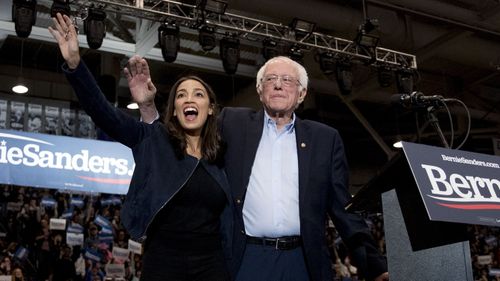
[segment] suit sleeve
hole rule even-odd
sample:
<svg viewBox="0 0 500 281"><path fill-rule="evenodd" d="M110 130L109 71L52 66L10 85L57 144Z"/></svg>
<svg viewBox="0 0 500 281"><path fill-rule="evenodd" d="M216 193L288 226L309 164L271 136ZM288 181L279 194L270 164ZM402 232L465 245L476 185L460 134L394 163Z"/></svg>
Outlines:
<svg viewBox="0 0 500 281"><path fill-rule="evenodd" d="M356 214L348 212L344 208L351 197L348 191L348 166L345 156L343 143L337 132L334 137L331 155L332 169L331 183L332 187L329 200L329 214L332 219L335 226L349 250L351 258L353 262L367 279L371 280L383 273L387 271L386 260L379 252L370 231L363 218Z"/></svg>
<svg viewBox="0 0 500 281"><path fill-rule="evenodd" d="M134 147L144 135L144 126L147 126L135 120L130 116L122 112L110 104L106 99L100 88L82 60L75 70L69 70L66 64L63 65L63 70L75 93L82 107L95 123L100 128L107 134L114 139L129 147Z"/></svg>

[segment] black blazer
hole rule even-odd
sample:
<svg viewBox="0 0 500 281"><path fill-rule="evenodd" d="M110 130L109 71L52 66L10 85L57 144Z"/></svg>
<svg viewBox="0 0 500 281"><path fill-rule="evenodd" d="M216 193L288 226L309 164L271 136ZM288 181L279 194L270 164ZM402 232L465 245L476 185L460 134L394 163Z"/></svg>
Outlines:
<svg viewBox="0 0 500 281"><path fill-rule="evenodd" d="M232 230L234 221L233 214L234 207L230 189L223 169L217 165L209 163L203 159L199 160L190 156L178 158L165 128L160 122L150 125L138 121L114 107L107 100L82 60L76 69L70 71L64 63L63 70L82 106L95 123L105 132L114 139L131 148L136 164L127 196L121 211L122 222L131 236L137 240L143 240L150 224L156 215L180 189L192 174L197 165L203 165L207 171L219 184L224 191L228 202L221 216L221 228L224 251L228 258L232 253L231 236L225 235Z"/></svg>
<svg viewBox="0 0 500 281"><path fill-rule="evenodd" d="M345 211L344 207L351 196L348 191L348 167L345 157L343 143L337 130L317 122L296 118L295 128L297 144L299 179L299 205L301 232L305 257L311 281L333 280L332 261L327 247L325 233L327 214L331 217L343 240L351 251L353 261L369 280L387 271L385 259L379 254L369 230L363 219L359 216ZM250 109L242 108L224 108L220 117L220 127L222 135L227 147L225 158L225 168L236 205L238 221L235 225L240 227L234 232L233 243L233 250L232 271L237 272L245 247L245 235L242 216L242 210L253 163L263 130L264 118L263 110L256 112Z"/></svg>

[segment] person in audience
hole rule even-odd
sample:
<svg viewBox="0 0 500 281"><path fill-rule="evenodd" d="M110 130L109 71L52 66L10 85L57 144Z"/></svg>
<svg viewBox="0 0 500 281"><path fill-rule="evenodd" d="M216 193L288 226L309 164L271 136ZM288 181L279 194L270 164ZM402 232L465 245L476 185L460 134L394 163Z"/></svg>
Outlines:
<svg viewBox="0 0 500 281"><path fill-rule="evenodd" d="M7 255L3 257L1 262L0 265L0 275L10 275L11 273L12 266L11 257L8 255Z"/></svg>
<svg viewBox="0 0 500 281"><path fill-rule="evenodd" d="M116 238L114 241L113 247L114 246L116 246L122 248L128 248L128 240L126 231L123 229L119 229L116 233Z"/></svg>
<svg viewBox="0 0 500 281"><path fill-rule="evenodd" d="M24 281L26 280L24 276L24 274L21 268L19 267L17 267L12 270L12 281Z"/></svg>
<svg viewBox="0 0 500 281"><path fill-rule="evenodd" d="M99 243L98 230L98 226L92 222L90 223L89 224L88 231L88 235L85 239L83 247L86 249L90 248L97 249Z"/></svg>
<svg viewBox="0 0 500 281"><path fill-rule="evenodd" d="M71 260L72 252L71 246L66 245L61 246L61 252L59 257L55 260L54 267L51 280L54 281L62 281L75 280L76 276L76 270L74 262Z"/></svg>
<svg viewBox="0 0 500 281"><path fill-rule="evenodd" d="M500 243L497 238L500 237L500 229L498 228L475 225L469 226L471 257L474 280L482 280L489 281L498 279L498 277L488 275L491 269L495 270L499 268L499 261ZM58 270L53 264L41 262L40 257L36 254L38 245L26 245L33 255L33 259L30 263L35 267L35 271L24 271L23 274L26 280L48 280L48 273L46 279L36 275L42 270L47 268L52 272ZM13 256L16 250L19 240L14 236L10 236L0 237L0 275L3 274L1 269L2 260L5 264L4 258ZM383 233L382 215L375 216L368 213L366 219L373 220L373 227L372 231L378 239L378 244L382 246L384 237L376 233ZM89 270L92 263L89 259L85 258L82 251L82 255L76 255L75 260L79 259L79 275L75 280L83 280L87 268ZM33 197L41 198L45 196L54 196L57 190L43 189L31 187L26 190ZM6 217L3 219L6 232L10 232L12 227L15 227L15 220L18 211L6 210ZM133 254L131 258L130 267L130 277L132 278L135 273L141 270L141 255ZM97 213L101 213L101 207L94 203L102 198L98 195L94 195L90 196L84 195L85 203L84 209L88 208L95 205ZM15 201L17 197L17 191L16 187L0 185L0 189L8 192L10 198L6 199L6 203ZM345 261L345 265L348 266L348 262L345 258L347 254L341 241L337 241L336 247L339 252L339 256ZM478 261L478 256L485 256L492 255L491 263L487 264L480 264ZM46 214L44 214L39 222L41 229L42 221L48 221L51 217ZM335 231L331 234L331 228L327 228L328 236L337 237ZM17 261L11 264L11 268L19 267L19 262ZM24 263L23 268L30 268L30 265ZM334 278L334 281L339 281L341 278ZM88 229L86 225L84 231L87 233ZM86 269L85 262L89 264ZM115 238L119 235L115 233ZM330 256L335 256L333 252Z"/></svg>
<svg viewBox="0 0 500 281"><path fill-rule="evenodd" d="M84 279L84 281L104 281L105 276L105 272L103 271L102 270L99 263L95 262L91 262L91 264L86 273Z"/></svg>

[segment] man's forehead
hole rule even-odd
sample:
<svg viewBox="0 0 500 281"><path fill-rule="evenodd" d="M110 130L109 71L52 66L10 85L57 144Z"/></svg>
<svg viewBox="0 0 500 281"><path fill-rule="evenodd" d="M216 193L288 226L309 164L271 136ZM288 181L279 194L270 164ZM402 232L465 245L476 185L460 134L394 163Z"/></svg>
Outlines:
<svg viewBox="0 0 500 281"><path fill-rule="evenodd" d="M277 60L271 61L266 68L266 73L268 73L272 71L276 71L277 70L290 72L290 74L293 73L295 74L297 71L294 65L290 62L285 60L279 59Z"/></svg>

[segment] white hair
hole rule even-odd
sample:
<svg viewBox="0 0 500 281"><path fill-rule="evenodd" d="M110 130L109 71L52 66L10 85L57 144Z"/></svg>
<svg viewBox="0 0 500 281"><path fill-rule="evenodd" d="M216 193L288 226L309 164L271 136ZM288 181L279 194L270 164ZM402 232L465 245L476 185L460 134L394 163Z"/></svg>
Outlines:
<svg viewBox="0 0 500 281"><path fill-rule="evenodd" d="M279 56L270 59L260 68L257 74L256 81L256 89L259 94L262 90L262 79L266 70L268 65L277 61L280 61L291 64L296 70L298 74L298 80L300 84L299 87L299 91L300 93L303 89L307 89L308 83L308 76L307 72L303 66L297 62L293 60L288 57L283 56Z"/></svg>

